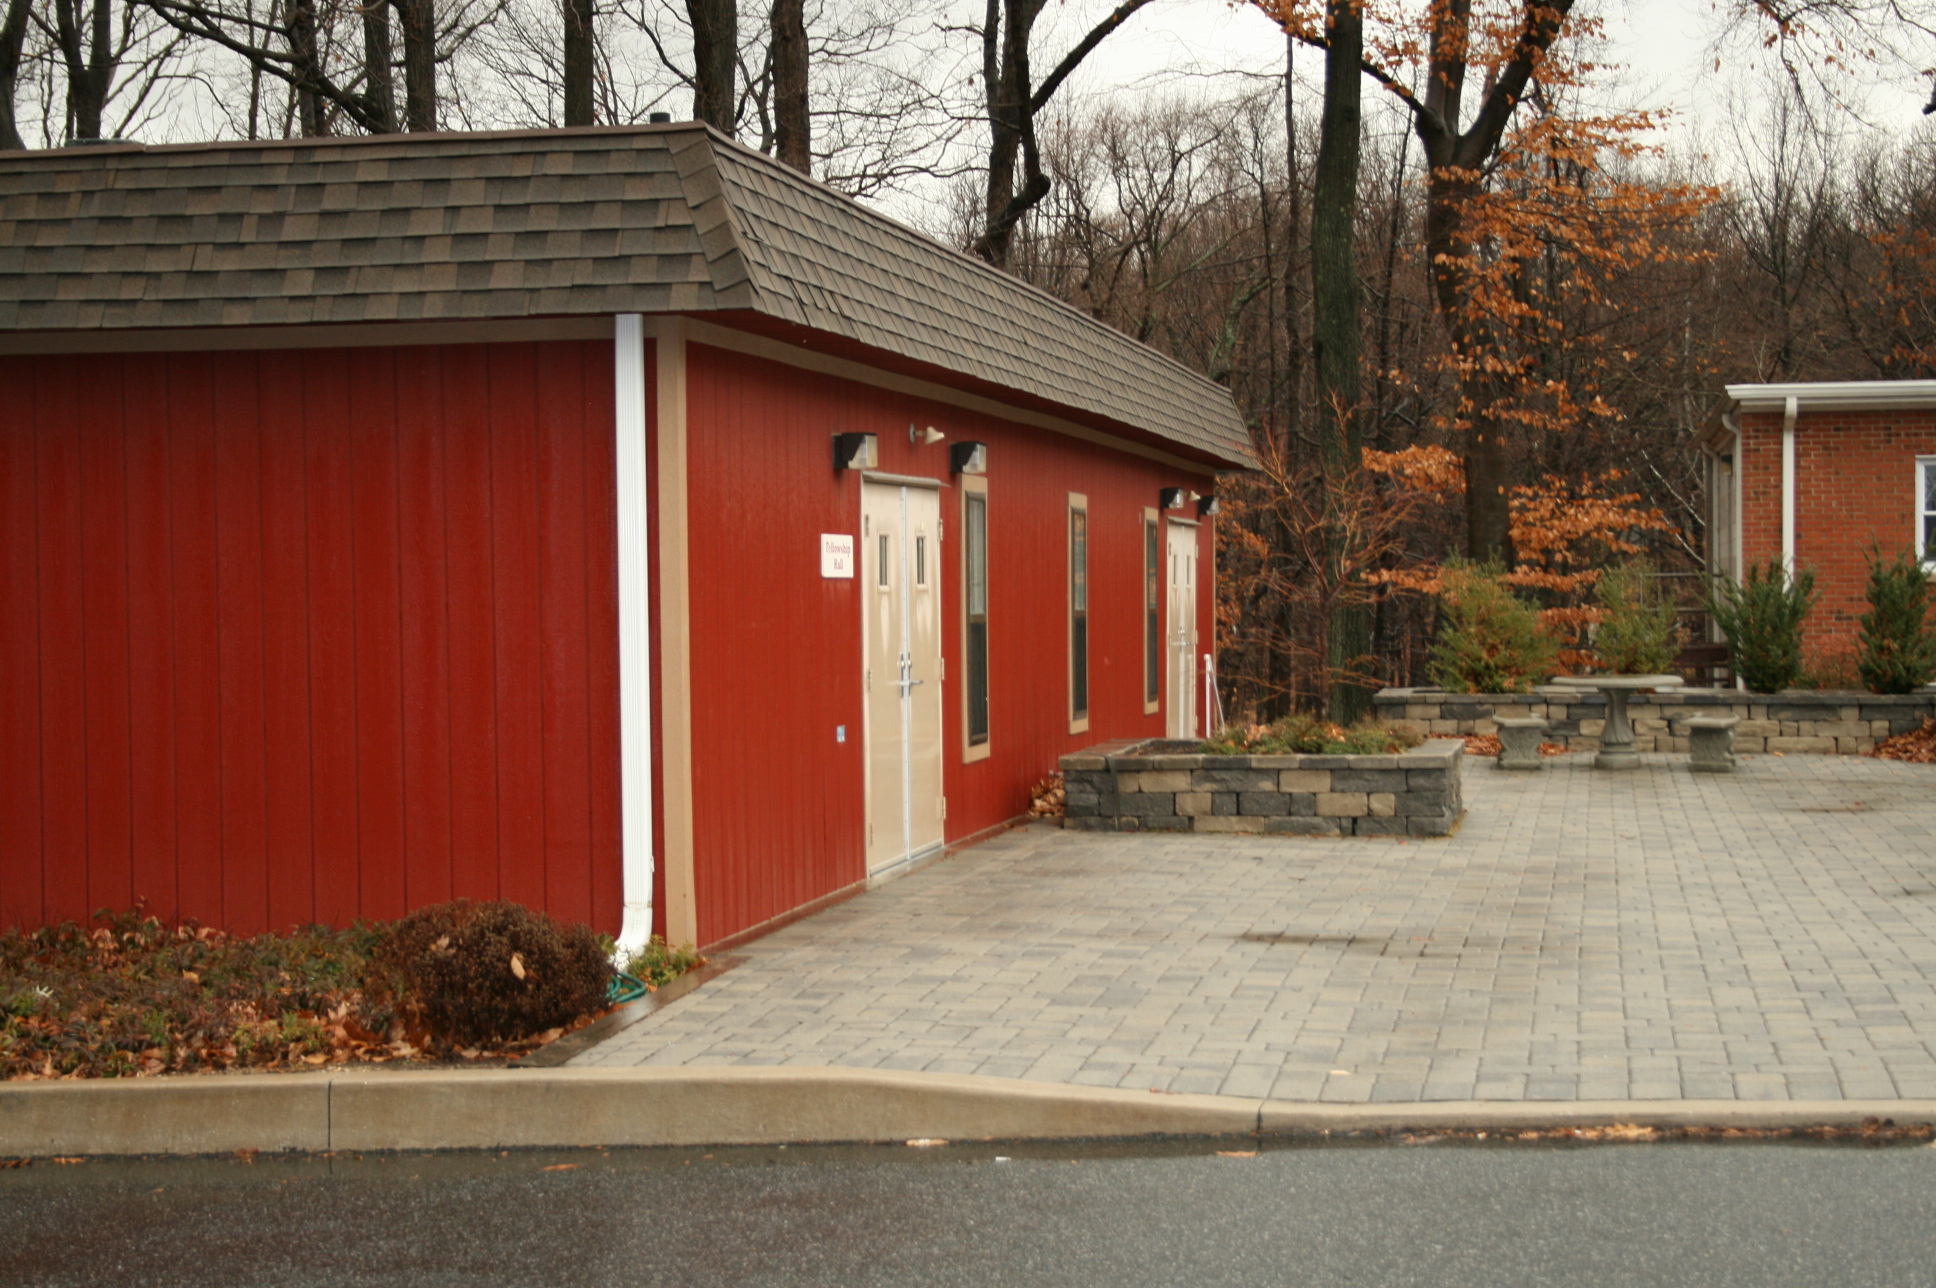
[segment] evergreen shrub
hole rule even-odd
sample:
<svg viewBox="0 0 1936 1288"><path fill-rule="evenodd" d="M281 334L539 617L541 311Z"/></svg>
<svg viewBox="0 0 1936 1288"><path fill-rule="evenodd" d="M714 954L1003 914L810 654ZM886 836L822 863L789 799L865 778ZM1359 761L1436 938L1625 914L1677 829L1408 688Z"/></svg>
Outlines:
<svg viewBox="0 0 1936 1288"><path fill-rule="evenodd" d="M1857 669L1863 684L1878 694L1907 694L1936 678L1936 627L1929 622L1929 576L1911 551L1904 550L1886 563L1873 545L1868 553L1867 599L1871 609L1859 618Z"/></svg>
<svg viewBox="0 0 1936 1288"><path fill-rule="evenodd" d="M1749 565L1746 582L1721 581L1706 606L1730 645L1730 667L1751 692L1772 693L1795 686L1803 672L1801 626L1815 602L1815 576L1811 569L1798 568L1791 580L1777 558L1771 557L1765 565Z"/></svg>
<svg viewBox="0 0 1936 1288"><path fill-rule="evenodd" d="M1431 682L1450 692L1489 693L1524 693L1551 676L1557 665L1558 644L1531 605L1520 599L1505 585L1503 572L1497 564L1476 565L1457 560L1446 563L1440 577L1441 622L1427 665Z"/></svg>
<svg viewBox="0 0 1936 1288"><path fill-rule="evenodd" d="M1599 668L1613 674L1648 675L1664 673L1672 664L1678 651L1677 611L1673 602L1662 590L1649 562L1638 558L1604 570L1595 591L1603 616L1593 636L1593 646Z"/></svg>

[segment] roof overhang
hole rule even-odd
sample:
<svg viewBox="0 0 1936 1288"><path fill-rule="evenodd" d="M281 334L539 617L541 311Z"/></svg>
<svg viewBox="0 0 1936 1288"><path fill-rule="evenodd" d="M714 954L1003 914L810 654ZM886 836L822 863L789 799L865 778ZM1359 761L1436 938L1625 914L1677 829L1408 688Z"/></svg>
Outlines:
<svg viewBox="0 0 1936 1288"><path fill-rule="evenodd" d="M1758 384L1732 384L1725 387L1729 401L1728 411L1736 413L1783 413L1790 398L1796 400L1798 412L1869 411L1936 409L1936 380L1898 380L1890 381L1806 382Z"/></svg>

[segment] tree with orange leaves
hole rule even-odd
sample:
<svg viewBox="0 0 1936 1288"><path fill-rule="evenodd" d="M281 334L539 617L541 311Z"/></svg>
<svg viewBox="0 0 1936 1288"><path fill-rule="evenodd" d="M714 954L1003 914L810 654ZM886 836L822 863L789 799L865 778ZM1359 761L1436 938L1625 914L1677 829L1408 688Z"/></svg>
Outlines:
<svg viewBox="0 0 1936 1288"><path fill-rule="evenodd" d="M1599 35L1597 22L1573 17L1573 0L1429 0L1422 12L1393 0L1252 0L1298 42L1327 50L1326 105L1333 96L1332 78L1352 62L1406 107L1427 162L1425 240L1435 306L1446 329L1459 397L1447 428L1462 440L1468 554L1511 564L1511 444L1523 429L1564 430L1589 417L1616 414L1596 397L1592 374L1607 354L1583 361L1565 322L1563 301L1603 301L1606 280L1643 262L1670 254L1655 234L1666 225L1687 221L1718 194L1709 188L1652 186L1620 181L1609 169L1643 150L1634 137L1656 123L1650 115L1568 116L1557 107L1594 67L1558 47L1563 33L1582 43ZM1315 241L1323 200L1314 206L1314 280L1325 259ZM1468 112L1468 82L1482 82L1477 104Z"/></svg>

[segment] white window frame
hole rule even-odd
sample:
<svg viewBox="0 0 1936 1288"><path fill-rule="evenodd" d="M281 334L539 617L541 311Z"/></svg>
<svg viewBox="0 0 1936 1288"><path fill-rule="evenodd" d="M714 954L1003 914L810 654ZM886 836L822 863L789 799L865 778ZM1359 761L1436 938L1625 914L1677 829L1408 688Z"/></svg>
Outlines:
<svg viewBox="0 0 1936 1288"><path fill-rule="evenodd" d="M1916 550L1922 567L1932 579L1936 579L1936 551L1924 545L1925 533L1936 529L1936 456L1921 456L1916 461L1916 491L1914 502L1915 533L1912 539L1912 549Z"/></svg>

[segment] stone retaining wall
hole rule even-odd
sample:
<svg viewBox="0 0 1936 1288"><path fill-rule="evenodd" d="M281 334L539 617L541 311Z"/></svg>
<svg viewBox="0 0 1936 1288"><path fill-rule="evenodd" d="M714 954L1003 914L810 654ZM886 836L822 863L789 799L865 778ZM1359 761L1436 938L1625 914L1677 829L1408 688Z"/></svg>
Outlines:
<svg viewBox="0 0 1936 1288"><path fill-rule="evenodd" d="M1106 743L1060 758L1065 781L1065 827L1079 830L1382 836L1448 836L1462 814L1460 779L1464 742L1442 738L1397 755L1348 756L1336 755L1231 756L1198 754L1196 742L1124 741Z"/></svg>
<svg viewBox="0 0 1936 1288"><path fill-rule="evenodd" d="M1738 752L1857 754L1870 750L1878 740L1920 728L1926 718L1936 714L1936 690L1925 689L1909 695L1885 696L1849 691L1789 691L1773 695L1756 695L1730 689L1685 688L1632 695L1628 708L1638 752L1687 752L1687 718L1733 714L1741 720L1735 731L1734 749ZM1604 724L1605 696L1598 693L1545 685L1528 694L1455 694L1433 689L1386 688L1374 697L1376 715L1390 724L1438 737L1496 733L1495 716L1540 716L1552 722L1545 739L1577 751L1596 751Z"/></svg>

